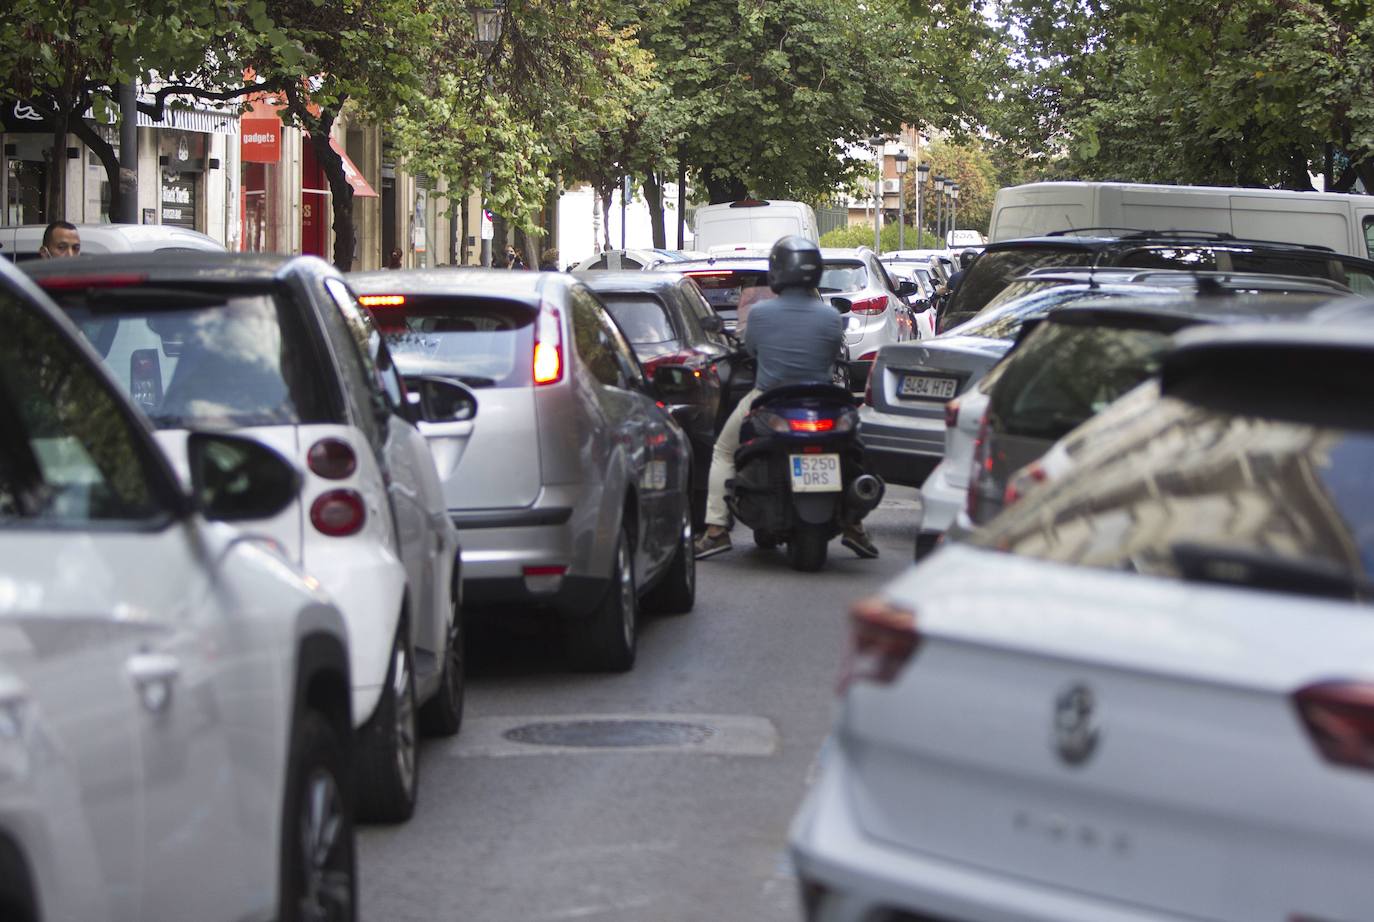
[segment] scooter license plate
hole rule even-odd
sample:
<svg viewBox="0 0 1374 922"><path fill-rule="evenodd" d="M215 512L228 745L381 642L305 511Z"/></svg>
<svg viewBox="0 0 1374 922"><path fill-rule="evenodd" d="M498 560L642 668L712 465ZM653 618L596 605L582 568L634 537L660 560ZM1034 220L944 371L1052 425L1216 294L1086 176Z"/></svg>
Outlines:
<svg viewBox="0 0 1374 922"><path fill-rule="evenodd" d="M825 454L791 455L791 486L793 492L839 492L843 489L839 453Z"/></svg>

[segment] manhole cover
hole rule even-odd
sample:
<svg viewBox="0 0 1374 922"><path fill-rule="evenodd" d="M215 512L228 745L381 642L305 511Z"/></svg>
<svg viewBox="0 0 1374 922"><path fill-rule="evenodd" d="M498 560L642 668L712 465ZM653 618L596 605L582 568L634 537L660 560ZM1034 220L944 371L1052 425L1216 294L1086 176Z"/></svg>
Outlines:
<svg viewBox="0 0 1374 922"><path fill-rule="evenodd" d="M581 720L565 722L547 722L522 725L506 731L502 736L509 741L538 745L589 748L608 748L662 746L688 746L702 743L713 735L714 729L701 725L681 722L650 720Z"/></svg>

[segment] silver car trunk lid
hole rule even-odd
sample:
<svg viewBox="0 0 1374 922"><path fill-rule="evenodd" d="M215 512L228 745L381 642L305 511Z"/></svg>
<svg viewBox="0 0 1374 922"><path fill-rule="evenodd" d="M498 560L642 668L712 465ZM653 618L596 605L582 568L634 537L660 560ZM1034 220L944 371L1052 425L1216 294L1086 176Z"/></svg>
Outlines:
<svg viewBox="0 0 1374 922"><path fill-rule="evenodd" d="M879 365L882 372L873 385L873 405L882 412L902 415L942 417L946 402L978 381L1011 347L1011 342L975 337L953 337L888 345L880 352Z"/></svg>
<svg viewBox="0 0 1374 922"><path fill-rule="evenodd" d="M539 436L533 387L477 388L478 410L474 421L463 423L421 424L421 430L427 438L443 488L446 505L451 510L471 510L524 507L533 503L538 496L541 484Z"/></svg>
<svg viewBox="0 0 1374 922"><path fill-rule="evenodd" d="M1374 774L1330 766L1318 754L1294 708L1292 692L1319 679L1374 676L1374 619L1360 606L1299 596L1232 589L1059 565L956 546L937 554L889 587L888 598L914 610L923 644L891 687L860 684L849 693L839 735L841 755L852 767L854 810L867 833L900 847L1018 878L1200 919L1366 918L1374 893L1367 862L1374 849Z"/></svg>

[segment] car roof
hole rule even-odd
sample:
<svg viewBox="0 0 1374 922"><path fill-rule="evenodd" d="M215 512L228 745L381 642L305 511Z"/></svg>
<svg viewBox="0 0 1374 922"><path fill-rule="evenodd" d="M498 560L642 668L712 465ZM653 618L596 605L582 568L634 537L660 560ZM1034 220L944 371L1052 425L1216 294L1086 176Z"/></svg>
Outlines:
<svg viewBox="0 0 1374 922"><path fill-rule="evenodd" d="M820 248L822 260L851 259L861 262L866 255L875 255L869 247L859 247L855 248Z"/></svg>
<svg viewBox="0 0 1374 922"><path fill-rule="evenodd" d="M1091 300L1076 301L1047 316L1047 322L1077 324L1106 321L1128 326L1134 321L1179 328L1195 325L1293 321L1306 318L1326 301L1322 292L1247 294L1201 294L1184 290L1138 298Z"/></svg>
<svg viewBox="0 0 1374 922"><path fill-rule="evenodd" d="M115 254L85 255L69 259L34 260L22 264L23 270L37 280L66 276L123 277L146 275L150 281L194 281L200 283L230 283L248 280L268 281L290 271L305 271L314 274L336 274L331 264L313 256L288 256L276 254L234 253L207 251L179 251L175 252L139 252Z"/></svg>
<svg viewBox="0 0 1374 922"><path fill-rule="evenodd" d="M704 259L687 260L674 263L666 271L677 272L685 272L709 270L735 270L766 271L768 263L767 257L717 257ZM654 271L665 271L661 269Z"/></svg>
<svg viewBox="0 0 1374 922"><path fill-rule="evenodd" d="M1012 281L1057 281L1074 284L1098 280L1112 284L1133 283L1170 286L1214 287L1231 290L1244 289L1327 292L1335 296L1351 291L1348 287L1336 281L1317 277L1209 270L1169 269L1147 269L1123 267L1043 267L1032 270Z"/></svg>
<svg viewBox="0 0 1374 922"><path fill-rule="evenodd" d="M558 272L480 268L443 268L439 269L377 270L347 274L346 279L358 294L412 293L417 294L463 294L476 296L512 298L535 305L550 288L570 288L577 280L567 274Z"/></svg>
<svg viewBox="0 0 1374 922"><path fill-rule="evenodd" d="M1241 238L1222 232L1180 231L1130 231L1119 234L1099 234L1100 228L1087 228L1080 231L1073 230L1032 237L1018 238L986 244L983 253L993 253L1026 248L1051 248L1101 251L1123 247L1158 246L1230 248L1244 250L1266 250L1321 255L1359 264L1374 269L1374 261L1336 251L1324 246L1278 241Z"/></svg>
<svg viewBox="0 0 1374 922"><path fill-rule="evenodd" d="M605 271L573 274L595 292L601 293L620 292L645 292L666 290L677 286L685 279L684 275L672 271L658 272L626 271Z"/></svg>

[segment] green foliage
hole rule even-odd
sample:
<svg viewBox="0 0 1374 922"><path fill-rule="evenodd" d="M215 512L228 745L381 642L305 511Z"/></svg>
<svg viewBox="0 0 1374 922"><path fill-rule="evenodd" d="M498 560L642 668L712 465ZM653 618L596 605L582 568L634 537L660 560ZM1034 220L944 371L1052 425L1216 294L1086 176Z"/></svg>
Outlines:
<svg viewBox="0 0 1374 922"><path fill-rule="evenodd" d="M874 231L871 223L860 223L833 230L820 237L821 247L852 248L863 246L874 247ZM914 222L914 214L908 214L904 243L905 249L944 248L937 237L932 231L926 231L918 237ZM883 226L881 233L882 253L897 250L902 242L898 224L890 222Z"/></svg>
<svg viewBox="0 0 1374 922"><path fill-rule="evenodd" d="M933 231L936 225L934 202L933 180L937 176L943 176L959 183L957 210L955 214L959 229L975 229L987 234L995 194L1001 184L995 164L980 142L971 139L966 141L935 141L926 151L926 161L931 167L923 194L925 202L922 218L925 226ZM914 216L917 195L914 181L908 183L906 190L906 210ZM913 180L916 175L914 167L908 171L908 179Z"/></svg>

